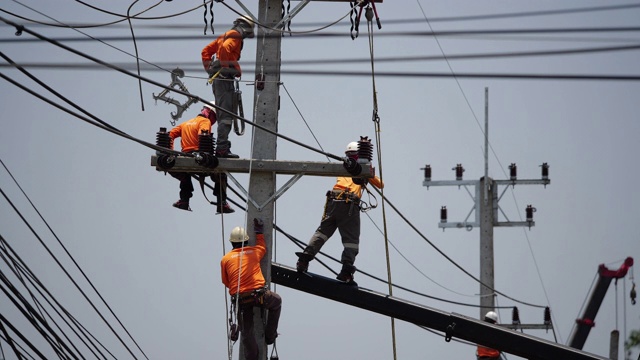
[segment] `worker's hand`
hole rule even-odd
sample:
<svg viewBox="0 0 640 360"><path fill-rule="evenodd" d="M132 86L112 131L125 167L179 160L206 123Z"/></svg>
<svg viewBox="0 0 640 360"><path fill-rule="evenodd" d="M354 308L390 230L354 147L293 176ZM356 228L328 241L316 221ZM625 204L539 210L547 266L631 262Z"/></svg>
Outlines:
<svg viewBox="0 0 640 360"><path fill-rule="evenodd" d="M254 232L257 234L262 234L264 231L264 224L262 220L263 219L255 218L254 219Z"/></svg>
<svg viewBox="0 0 640 360"><path fill-rule="evenodd" d="M368 183L368 179L364 178L357 177L353 177L352 180L354 184L362 186L366 186Z"/></svg>
<svg viewBox="0 0 640 360"><path fill-rule="evenodd" d="M343 158L343 166L348 173L354 176L358 175L362 172L362 168L360 164L358 164L356 159L350 157L347 157Z"/></svg>

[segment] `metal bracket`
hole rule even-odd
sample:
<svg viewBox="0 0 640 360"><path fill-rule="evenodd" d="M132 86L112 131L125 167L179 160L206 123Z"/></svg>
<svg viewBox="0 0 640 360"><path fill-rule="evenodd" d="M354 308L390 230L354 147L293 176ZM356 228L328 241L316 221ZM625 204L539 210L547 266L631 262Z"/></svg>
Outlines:
<svg viewBox="0 0 640 360"><path fill-rule="evenodd" d="M176 100L168 96L166 96L171 89L166 88L158 95L153 94L153 98L157 101L158 100L163 100L164 102L173 104L177 107L177 111L175 113L171 112L171 117L174 121L171 121L172 126L175 126L177 120L181 117L183 112L192 104L198 102L198 99L193 97L189 97L188 101L183 104ZM169 87L172 88L178 88L185 93L189 93L188 89L182 82L179 78L183 78L185 74L184 71L179 68L175 68L171 73L171 77L172 81Z"/></svg>
<svg viewBox="0 0 640 360"><path fill-rule="evenodd" d="M446 327L445 336L445 340L446 342L450 342L453 336L453 333L455 329L456 324L457 323L453 322Z"/></svg>
<svg viewBox="0 0 640 360"><path fill-rule="evenodd" d="M242 187L242 186L229 172L225 171L228 177L241 192L255 207L258 211L262 211L263 208L272 201L276 200L281 196L289 189L304 175L303 173L297 174L293 176L279 189L270 197L262 204L258 204L255 200L250 197L247 190Z"/></svg>

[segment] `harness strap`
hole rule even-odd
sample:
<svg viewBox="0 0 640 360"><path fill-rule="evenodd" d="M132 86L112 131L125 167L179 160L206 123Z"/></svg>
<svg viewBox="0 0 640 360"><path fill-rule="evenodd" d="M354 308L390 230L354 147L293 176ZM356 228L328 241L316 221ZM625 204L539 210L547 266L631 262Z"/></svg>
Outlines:
<svg viewBox="0 0 640 360"><path fill-rule="evenodd" d="M217 205L218 203L209 200L204 190L204 185L205 177L204 175L200 175L198 178L198 179L202 193L206 200L212 205Z"/></svg>

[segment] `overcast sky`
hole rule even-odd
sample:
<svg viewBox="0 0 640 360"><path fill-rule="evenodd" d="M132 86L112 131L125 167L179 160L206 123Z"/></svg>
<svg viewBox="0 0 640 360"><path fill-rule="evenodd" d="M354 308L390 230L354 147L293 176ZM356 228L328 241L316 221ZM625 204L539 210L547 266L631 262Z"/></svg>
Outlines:
<svg viewBox="0 0 640 360"><path fill-rule="evenodd" d="M348 3L313 1L292 22L291 31L333 36L285 36L282 40L282 68L278 132L337 156L361 135L376 138L372 118L375 85L381 132L373 150L381 152L384 194L428 242L377 196L378 207L363 215L360 251L355 266L382 279L387 277L384 228L388 230L392 282L446 302L394 289L395 296L444 311L479 317L479 285L436 250L478 278L479 274L479 230L438 229L440 207L447 206L449 222L465 220L474 204L464 187L423 187L423 166L431 164L434 180L453 180L456 163L465 166L464 179L477 180L484 175L485 87L488 91L489 177L507 180L509 163L517 163L519 179L540 179L540 164L549 163L551 185L521 185L506 190L500 201L500 221L523 221L527 204L536 207L534 228L495 228L495 288L519 302L498 295L498 306L518 306L523 324L542 324L544 310L521 303L551 306L555 331L527 330L527 334L566 344L601 264L617 270L626 257L640 258L637 179L640 148L640 50L620 48L639 46L640 2L562 1L458 1L388 0L376 6L383 28L374 27L371 45L363 15L358 38L351 40ZM46 225L50 226L149 359L226 359L226 292L220 280L219 260L229 248L229 230L248 221L241 210L221 218L196 189L190 213L171 207L178 198L178 181L150 166L153 149L90 125L2 79L1 88L0 177L0 233L56 298L118 358L144 358L72 263ZM84 110L133 137L153 144L159 127L171 128L171 114L177 107L152 98L164 89L102 66L34 37L1 23L0 52ZM387 317L280 286L274 288L284 298L277 349L281 359L393 359L391 324ZM187 75L181 79L192 95L213 98L200 63L200 50L230 26L236 14L228 8L244 12L237 2L214 3L214 31L204 29L203 10L199 1L137 1L130 11L132 15L160 4L132 21L143 77L169 86L171 70L180 67ZM65 39L63 45L136 73L135 47L127 22L75 30L35 24L14 15L51 24L104 24L123 19L132 1L88 2L112 15L71 0L46 1L3 1L0 16L50 38ZM332 187L334 178L305 176L277 200L275 224L306 244L320 222L326 191ZM609 355L609 334L617 327L622 341L634 329L640 329L640 308L630 304L633 269L626 278L610 285L584 349L601 356ZM395 322L398 359L472 359L476 349L404 322ZM246 40L242 54L244 113L253 118L253 79L258 39ZM0 311L50 358L54 354L3 293ZM116 339L39 242L41 238L132 349L133 355ZM276 158L283 160L328 161L325 156L280 139ZM58 104L67 104L2 60L1 74ZM297 245L275 232L274 262L295 267ZM250 155L251 127L241 138L232 133L233 152L245 158ZM387 285L356 272L359 285L386 294ZM338 233L321 250L338 259L342 248ZM544 51L539 55L456 58L460 55L519 54ZM332 273L314 261L308 271L331 277ZM179 121L191 119L201 108L194 104ZM19 282L3 261L0 268L17 286ZM16 358L6 342L0 341L6 359ZM500 309L500 322L510 322L511 310ZM258 13L257 1L242 2L254 15ZM22 193L12 176L45 219L44 223ZM242 186L248 188L248 175L234 174ZM376 77L371 76L370 49L374 51ZM600 50L562 54L547 53L580 49ZM336 272L341 265L322 258ZM277 176L279 187L291 177ZM62 68L34 64L76 65Z"/></svg>

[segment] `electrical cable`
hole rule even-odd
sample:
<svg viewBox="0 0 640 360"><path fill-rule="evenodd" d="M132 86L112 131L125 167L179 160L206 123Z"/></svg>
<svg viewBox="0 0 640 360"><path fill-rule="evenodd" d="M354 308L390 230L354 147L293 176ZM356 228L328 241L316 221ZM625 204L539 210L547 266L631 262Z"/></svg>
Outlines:
<svg viewBox="0 0 640 360"><path fill-rule="evenodd" d="M127 20L128 16L120 14L108 12L105 10L94 7L95 10L108 13L113 16L122 17L122 19L113 22L97 24L73 24L71 25L55 23L47 23L25 17L0 8L0 11L20 19L31 22L37 25L45 26L49 27L70 28L76 29L81 28L93 28L104 27L121 23ZM146 12L156 6L147 9L132 16L130 18L138 20L157 20L170 18L180 16L196 10L200 8L199 6L181 12L163 16L151 17L141 17L140 15ZM11 0L31 10L33 9L15 0ZM91 5L83 3L85 5L92 7ZM207 1L211 2L214 0L209 0Z"/></svg>
<svg viewBox="0 0 640 360"><path fill-rule="evenodd" d="M618 5L612 5L592 7L534 11L502 13L494 14L496 13L477 15L442 17L435 17L430 19L431 22L464 22L480 20L504 19L509 18L542 16L583 13L622 10L632 9L640 7L640 4L622 4ZM200 6L185 11L166 16L150 17L141 17L142 12L131 17L138 20L155 20L176 17L197 10ZM385 24L391 25L396 24L404 25L423 22L425 20L418 18L413 19L389 19L385 20ZM60 25L56 24L46 23L20 16L0 8L1 11L13 16L38 25L60 27ZM70 27L78 28L102 27L114 24L113 22L106 24L75 24ZM111 15L125 18L125 15L110 12L82 2L82 4L100 11ZM324 26L324 23L303 23L302 26ZM114 23L124 22L124 19ZM212 0L207 1L211 4ZM194 25L188 25L190 28Z"/></svg>
<svg viewBox="0 0 640 360"><path fill-rule="evenodd" d="M21 278L20 273L25 271L22 267L17 264L18 260L14 259L4 247L6 241L0 234L0 240L2 243L2 249L6 256L4 254L0 254L0 258L5 261L15 275L19 278L21 283L30 295L39 312L39 316L46 324L45 314L62 334L62 335L76 351L79 355L81 352L62 329L59 324L55 321L49 312L45 310L41 303L36 299L34 294L29 290L25 281ZM85 345L94 356L98 357L98 354L94 350L71 325L65 318L44 295L38 288L31 279L35 275L31 274L27 274L27 277L32 285L45 300L48 304L65 323L79 340ZM56 301L56 304L62 308L66 316L69 316L73 322L77 324L76 320ZM102 358L106 358L92 341L87 338L91 344L100 354ZM84 326L80 329L83 335L86 337ZM7 257L9 257L11 261L14 265L12 267ZM37 280L36 280L41 287L43 285ZM46 289L49 296L53 296ZM35 319L30 316L31 321ZM112 356L114 354L108 353Z"/></svg>
<svg viewBox="0 0 640 360"><path fill-rule="evenodd" d="M117 333L102 314L88 297L78 284L60 262L50 249L44 242L41 237L37 234L33 228L28 222L0 187L0 192L8 203L12 207L14 211L22 220L25 224L31 231L41 244L47 251L52 258L87 301L113 333L120 342L135 359L136 357L132 351L129 347Z"/></svg>
<svg viewBox="0 0 640 360"><path fill-rule="evenodd" d="M61 354L65 352L75 359L79 359L54 331L49 326L46 321L37 315L30 304L24 300L8 280L2 271L0 271L0 281L6 285L0 284L0 289L22 314L34 327L40 334L50 345L53 351L62 358ZM19 299L23 306L20 306ZM11 296L12 292L14 296Z"/></svg>
<svg viewBox="0 0 640 360"><path fill-rule="evenodd" d="M67 255L84 278L119 324L143 355L148 359L145 353L137 342L104 298L77 262L45 219L30 198L25 192L11 172L0 158L0 163L34 210L52 234Z"/></svg>
<svg viewBox="0 0 640 360"><path fill-rule="evenodd" d="M407 37L419 38L424 37L440 37L488 40L498 39L516 41L526 40L539 41L544 40L548 41L557 40L568 42L577 42L581 41L592 42L604 42L619 41L636 42L636 38L588 38L580 37L563 39L555 37L533 38L523 37L524 35L537 34L552 34L613 33L635 33L640 31L640 27L628 26L624 27L560 28L501 29L480 29L429 31L407 31L387 32L377 35L384 38ZM168 34L164 35L146 35L137 38L143 41L165 41L170 40L177 41L202 40L202 35L177 35ZM331 38L343 38L344 34L340 32L326 32L324 33L313 33L287 38L293 40L299 39L318 38L324 39ZM77 42L93 40L101 41L73 27L71 28L87 37L63 37L49 38L53 40L63 42ZM117 36L106 36L99 38L105 41L130 41L131 37ZM12 40L4 38L3 42L19 43L36 41L27 39L23 40ZM282 36L275 34L264 34L265 38L275 38ZM497 35L509 35L514 37L508 38L496 38Z"/></svg>

